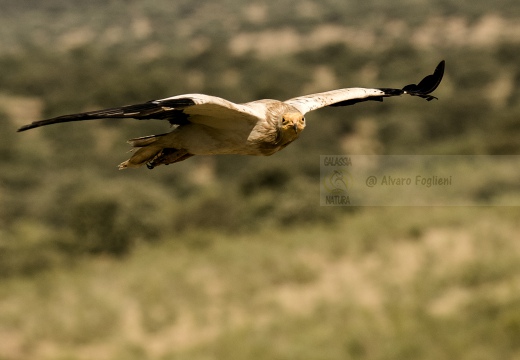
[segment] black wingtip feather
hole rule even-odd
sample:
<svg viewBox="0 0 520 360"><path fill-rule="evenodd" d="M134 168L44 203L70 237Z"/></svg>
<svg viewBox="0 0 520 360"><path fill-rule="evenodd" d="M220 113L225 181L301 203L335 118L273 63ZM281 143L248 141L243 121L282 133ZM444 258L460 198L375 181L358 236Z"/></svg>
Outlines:
<svg viewBox="0 0 520 360"><path fill-rule="evenodd" d="M172 124L183 123L187 122L187 117L181 110L185 108L196 104L191 98L180 98L178 99L154 100L145 103L106 109L74 114L60 116L48 119L36 121L18 128L17 132L21 132L43 126L48 125L67 122L89 120L94 120L106 118L132 118L140 120L159 119L159 120L166 119Z"/></svg>
<svg viewBox="0 0 520 360"><path fill-rule="evenodd" d="M437 66L434 73L425 77L417 84L410 84L405 86L401 89L389 88L379 88L377 89L383 91L385 95L381 96L372 96L365 98L348 100L329 105L330 106L345 106L367 101L383 101L383 97L398 96L405 94L407 94L420 97L430 101L437 98L435 96L429 95L438 87L442 80L445 68L445 62L443 59Z"/></svg>
<svg viewBox="0 0 520 360"><path fill-rule="evenodd" d="M103 118L107 118L111 117L113 118L124 117L114 113L105 112L103 113L99 112L93 112L73 114L60 116L53 118L43 120L35 121L29 124L23 126L18 129L17 132L21 132L32 129L48 125L68 122L88 120L95 120ZM112 110L111 108L107 110Z"/></svg>
<svg viewBox="0 0 520 360"><path fill-rule="evenodd" d="M23 126L18 129L17 128L17 132L21 132L34 128L29 125L25 125Z"/></svg>
<svg viewBox="0 0 520 360"><path fill-rule="evenodd" d="M427 76L420 81L419 84L410 84L405 86L402 90L406 93L414 96L418 96L424 98L429 101L436 98L428 94L432 93L438 87L442 80L444 74L445 66L445 62L443 59L437 66L433 74Z"/></svg>

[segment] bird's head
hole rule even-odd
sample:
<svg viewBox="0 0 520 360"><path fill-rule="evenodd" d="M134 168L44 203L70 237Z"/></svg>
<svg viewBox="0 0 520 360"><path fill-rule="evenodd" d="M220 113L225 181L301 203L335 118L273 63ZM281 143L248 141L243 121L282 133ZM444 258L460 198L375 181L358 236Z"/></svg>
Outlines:
<svg viewBox="0 0 520 360"><path fill-rule="evenodd" d="M298 137L301 132L306 126L304 117L301 113L297 112L287 112L282 115L281 120L281 128L282 132L288 135L294 134L295 137Z"/></svg>
<svg viewBox="0 0 520 360"><path fill-rule="evenodd" d="M278 120L276 127L276 139L274 142L275 145L282 148L286 146L298 138L300 134L305 127L305 120L303 114L295 109L284 109L286 110L279 115Z"/></svg>

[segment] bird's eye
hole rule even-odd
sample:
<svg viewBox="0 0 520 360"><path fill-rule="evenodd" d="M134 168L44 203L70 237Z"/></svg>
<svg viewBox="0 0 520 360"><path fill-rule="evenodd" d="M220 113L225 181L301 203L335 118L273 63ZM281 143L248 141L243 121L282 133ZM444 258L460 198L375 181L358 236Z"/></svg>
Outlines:
<svg viewBox="0 0 520 360"><path fill-rule="evenodd" d="M302 122L305 123L305 117L302 117Z"/></svg>
<svg viewBox="0 0 520 360"><path fill-rule="evenodd" d="M282 124L286 124L288 121L285 117L282 117Z"/></svg>

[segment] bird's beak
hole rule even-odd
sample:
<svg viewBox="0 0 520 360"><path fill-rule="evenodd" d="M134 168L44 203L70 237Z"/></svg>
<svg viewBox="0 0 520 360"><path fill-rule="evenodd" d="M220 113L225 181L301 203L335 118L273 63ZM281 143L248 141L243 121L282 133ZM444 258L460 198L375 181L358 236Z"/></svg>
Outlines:
<svg viewBox="0 0 520 360"><path fill-rule="evenodd" d="M298 132L298 127L296 123L295 124L294 122L293 127L296 133Z"/></svg>

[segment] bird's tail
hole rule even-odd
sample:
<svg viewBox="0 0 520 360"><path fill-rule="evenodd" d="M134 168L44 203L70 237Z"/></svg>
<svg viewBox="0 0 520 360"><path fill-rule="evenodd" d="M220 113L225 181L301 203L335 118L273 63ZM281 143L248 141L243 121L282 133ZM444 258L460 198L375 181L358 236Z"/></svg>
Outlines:
<svg viewBox="0 0 520 360"><path fill-rule="evenodd" d="M140 167L145 164L151 161L162 151L163 147L158 145L157 141L166 134L162 134L158 135L153 135L131 139L127 141L132 147L137 149L130 158L119 165L118 167L120 170L128 168L135 168Z"/></svg>
<svg viewBox="0 0 520 360"><path fill-rule="evenodd" d="M135 147L139 147L139 148L148 146L156 142L162 137L166 135L167 134L161 134L157 135L151 135L132 139L128 140L128 142L131 146Z"/></svg>
<svg viewBox="0 0 520 360"><path fill-rule="evenodd" d="M181 161L193 156L193 155L182 149L167 148L158 140L167 134L160 134L136 138L128 140L128 143L137 149L130 159L120 164L118 167L121 170L128 168L136 168L146 164L149 169L152 169L157 166L162 164L166 165L172 163Z"/></svg>

